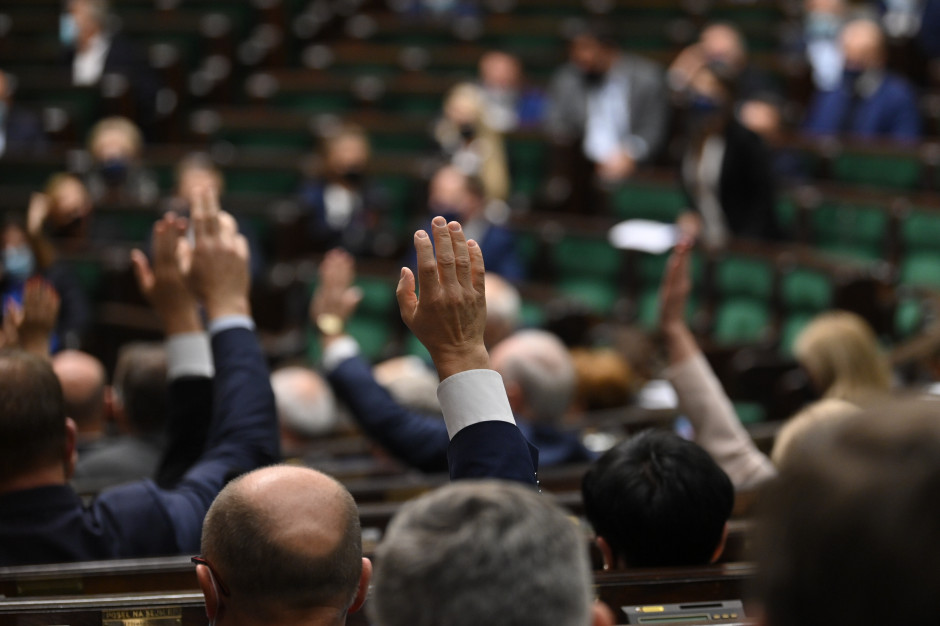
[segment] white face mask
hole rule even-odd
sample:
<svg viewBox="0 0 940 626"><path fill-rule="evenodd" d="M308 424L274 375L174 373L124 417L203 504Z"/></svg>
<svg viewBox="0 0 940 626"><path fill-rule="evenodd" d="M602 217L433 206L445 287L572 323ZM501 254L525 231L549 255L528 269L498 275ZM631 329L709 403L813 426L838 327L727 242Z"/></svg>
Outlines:
<svg viewBox="0 0 940 626"><path fill-rule="evenodd" d="M3 249L3 265L5 273L14 279L20 281L24 281L32 275L35 269L35 259L33 254L28 246L17 246Z"/></svg>

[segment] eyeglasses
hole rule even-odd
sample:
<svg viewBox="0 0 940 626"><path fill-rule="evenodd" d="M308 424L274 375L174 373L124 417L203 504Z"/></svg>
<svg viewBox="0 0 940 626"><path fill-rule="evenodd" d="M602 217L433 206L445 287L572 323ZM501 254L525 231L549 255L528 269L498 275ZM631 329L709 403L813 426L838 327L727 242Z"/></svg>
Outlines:
<svg viewBox="0 0 940 626"><path fill-rule="evenodd" d="M217 572L207 559L201 556L191 557L191 562L197 565L203 565L207 567L213 580L218 586L222 594L226 597L230 597L230 593L228 589Z"/></svg>

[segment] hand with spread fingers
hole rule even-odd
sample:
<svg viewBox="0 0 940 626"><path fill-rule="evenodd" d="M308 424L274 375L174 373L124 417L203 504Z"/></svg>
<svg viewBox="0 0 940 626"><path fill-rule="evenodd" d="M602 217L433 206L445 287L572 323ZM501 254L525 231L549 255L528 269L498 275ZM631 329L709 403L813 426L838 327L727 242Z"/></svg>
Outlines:
<svg viewBox="0 0 940 626"><path fill-rule="evenodd" d="M489 369L489 357L483 342L486 313L484 278L485 272L482 252L476 241L467 240L460 224L456 222L447 223L443 217L436 217L432 222L433 245L427 233L419 230L414 238L417 254L417 285L420 296L416 293L415 273L404 267L396 293L402 318L408 327L429 351L442 381L453 374L472 369Z"/></svg>
<svg viewBox="0 0 940 626"><path fill-rule="evenodd" d="M192 250L185 236L188 221L169 213L155 223L152 236L153 258L152 267L143 251L134 249L131 253L131 259L136 279L141 292L162 320L166 334L170 335L202 331L196 300L185 283L184 270L188 265Z"/></svg>
<svg viewBox="0 0 940 626"><path fill-rule="evenodd" d="M192 209L191 218L194 235L194 243L190 268L182 268L191 290L202 303L210 321L231 315L250 316L249 293L250 286L249 251L247 240L239 233L234 217L220 210L217 195L211 190L205 190L197 196Z"/></svg>
<svg viewBox="0 0 940 626"><path fill-rule="evenodd" d="M353 314L362 298L362 291L353 285L355 278L355 259L347 252L341 249L334 249L326 254L319 267L319 283L310 304L310 314L311 320L320 332L325 347L332 340L342 335L346 323Z"/></svg>
<svg viewBox="0 0 940 626"><path fill-rule="evenodd" d="M48 358L50 354L50 341L55 328L60 306L60 299L58 294L51 284L40 278L32 278L26 283L23 294L23 304L21 312L17 320L17 333L19 345L22 349L37 355Z"/></svg>

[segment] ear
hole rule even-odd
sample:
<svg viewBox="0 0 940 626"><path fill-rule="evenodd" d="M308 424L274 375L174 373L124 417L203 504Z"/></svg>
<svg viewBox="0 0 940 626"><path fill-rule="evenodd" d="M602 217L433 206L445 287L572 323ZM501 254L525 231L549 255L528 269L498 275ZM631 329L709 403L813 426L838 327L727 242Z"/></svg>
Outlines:
<svg viewBox="0 0 940 626"><path fill-rule="evenodd" d="M726 522L723 528L721 538L711 558L710 563L716 563L721 556L725 548L728 536L729 529L728 522Z"/></svg>
<svg viewBox="0 0 940 626"><path fill-rule="evenodd" d="M525 412L526 406L522 389L519 384L511 381L505 381L505 387L510 406L511 409L514 415L520 415Z"/></svg>
<svg viewBox="0 0 940 626"><path fill-rule="evenodd" d="M616 623L616 619L612 610L604 603L598 600L592 606L592 626L614 626Z"/></svg>
<svg viewBox="0 0 940 626"><path fill-rule="evenodd" d="M129 432L127 429L126 417L124 413L123 406L114 390L113 386L107 385L104 391L104 400L105 422L110 421L115 423L121 432Z"/></svg>
<svg viewBox="0 0 940 626"><path fill-rule="evenodd" d="M362 557L362 572L360 578L358 590L353 602L347 613L353 613L361 609L366 600L372 575L373 568L370 559Z"/></svg>
<svg viewBox="0 0 940 626"><path fill-rule="evenodd" d="M74 475L75 469L78 459L77 444L76 446L77 436L77 426L74 420L70 418L65 418L65 445L63 451L63 457L66 481Z"/></svg>
<svg viewBox="0 0 940 626"><path fill-rule="evenodd" d="M617 565L613 553L612 549L608 542L602 537L599 536L595 538L595 543L602 555L603 563L603 567L604 571L616 568Z"/></svg>
<svg viewBox="0 0 940 626"><path fill-rule="evenodd" d="M213 581L209 569L204 565L197 565L196 569L197 581L204 596L207 619L213 623L218 613L219 605L219 600L216 587Z"/></svg>

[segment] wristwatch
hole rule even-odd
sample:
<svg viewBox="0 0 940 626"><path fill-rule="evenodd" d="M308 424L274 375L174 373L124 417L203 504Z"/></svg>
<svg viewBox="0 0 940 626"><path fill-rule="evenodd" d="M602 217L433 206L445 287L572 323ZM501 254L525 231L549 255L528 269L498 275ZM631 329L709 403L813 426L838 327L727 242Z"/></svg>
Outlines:
<svg viewBox="0 0 940 626"><path fill-rule="evenodd" d="M317 315L315 322L316 326L320 333L328 337L341 335L344 331L344 321L341 316L331 313L325 313Z"/></svg>

